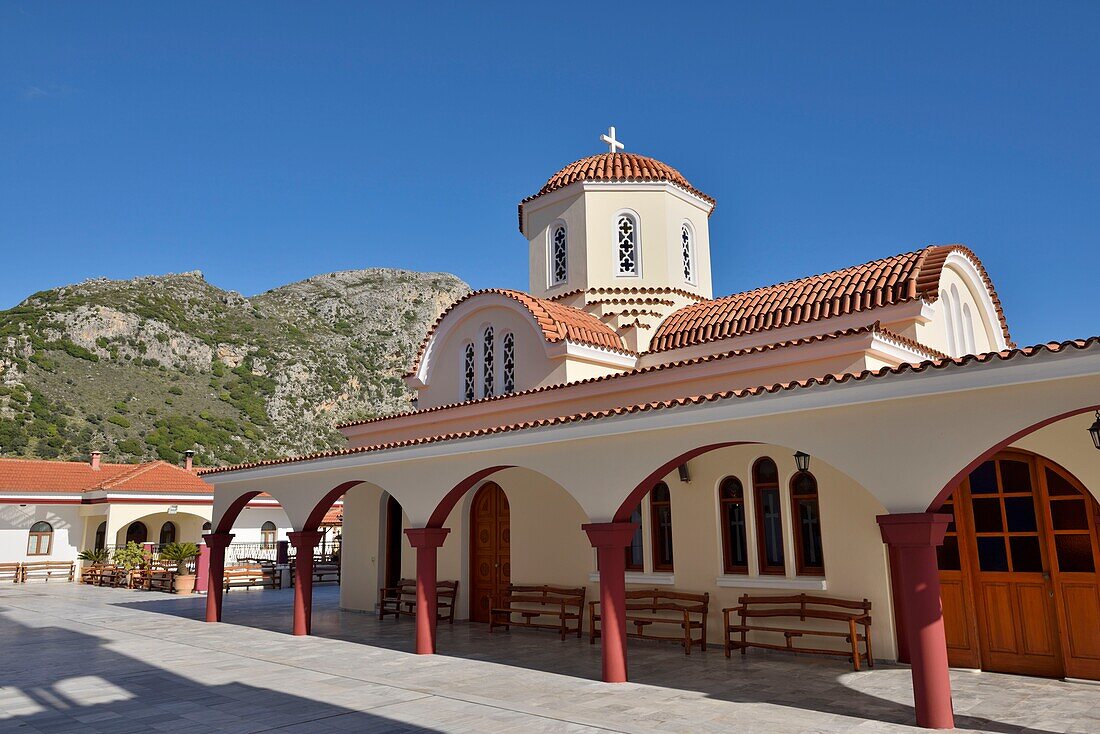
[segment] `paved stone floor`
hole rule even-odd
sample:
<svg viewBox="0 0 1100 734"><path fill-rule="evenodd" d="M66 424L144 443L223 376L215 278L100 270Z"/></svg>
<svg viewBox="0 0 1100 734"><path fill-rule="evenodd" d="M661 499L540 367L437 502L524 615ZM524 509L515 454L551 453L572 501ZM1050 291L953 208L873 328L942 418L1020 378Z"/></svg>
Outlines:
<svg viewBox="0 0 1100 734"><path fill-rule="evenodd" d="M314 638L289 636L292 591L234 591L226 596L224 624L201 623L204 599L64 584L0 586L0 732L402 732L408 733L675 732L914 732L908 669L886 666L855 674L836 660L762 653L727 660L716 650L687 657L670 644L631 642L631 684L610 685L599 682L599 651L584 640L559 641L553 634L524 630L489 635L485 627L458 623L439 629L439 656L412 656L412 624L339 611L337 587L319 587L315 593ZM1100 687L1024 677L960 672L952 675L958 727L974 732L1100 732Z"/></svg>

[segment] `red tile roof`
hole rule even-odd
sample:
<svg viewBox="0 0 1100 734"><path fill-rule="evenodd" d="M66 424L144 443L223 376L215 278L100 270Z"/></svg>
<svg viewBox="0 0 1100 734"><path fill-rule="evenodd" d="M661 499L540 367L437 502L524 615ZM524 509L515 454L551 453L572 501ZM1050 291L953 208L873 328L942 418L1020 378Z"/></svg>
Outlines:
<svg viewBox="0 0 1100 734"><path fill-rule="evenodd" d="M972 251L961 245L936 246L826 273L687 306L669 316L656 331L650 343L650 351L664 351L781 327L785 327L921 299L931 302L937 301L940 276L947 257L954 252L962 253L976 266L993 300L1006 341L1012 345L1002 307L986 271Z"/></svg>
<svg viewBox="0 0 1100 734"><path fill-rule="evenodd" d="M522 230L523 208L525 204L539 197L579 181L620 182L669 182L710 203L712 214L716 203L715 199L692 186L678 170L656 159L631 153L617 152L593 155L571 163L554 174L537 193L522 200L519 206L520 229Z"/></svg>
<svg viewBox="0 0 1100 734"><path fill-rule="evenodd" d="M413 365L412 375L418 370L428 344L436 330L449 313L462 304L474 298L488 294L500 295L516 301L526 308L541 329L545 340L550 343L565 341L607 349L626 354L633 354L625 345L619 335L609 326L588 312L550 300L537 298L523 292L506 289L487 289L473 292L455 302L439 316L422 343Z"/></svg>
<svg viewBox="0 0 1100 734"><path fill-rule="evenodd" d="M329 526L342 525L343 515L343 509L342 505L333 505L326 513L320 524L322 526Z"/></svg>
<svg viewBox="0 0 1100 734"><path fill-rule="evenodd" d="M601 382L616 381L634 376L665 370L773 351L863 334L874 333L904 345L933 359L946 358L948 355L895 332L882 328L879 322L867 326L851 328L812 336L732 350L632 369L563 383L550 384L515 392L462 401L339 424L335 428L340 429L401 419L409 416L441 411L478 403L495 402L548 391Z"/></svg>
<svg viewBox="0 0 1100 734"><path fill-rule="evenodd" d="M158 461L141 464L120 464L102 463L97 471L87 462L70 462L0 458L0 492L41 493L84 493L97 491L167 493L211 493L211 488L194 473L163 461Z"/></svg>
<svg viewBox="0 0 1100 734"><path fill-rule="evenodd" d="M669 399L615 408L591 411L553 418L539 419L433 436L429 436L380 444L228 466L202 469L200 475L241 471L260 467L310 461L327 458L375 452L406 447L586 421L733 399L747 398L790 390L823 388L829 385L880 379L911 372L916 374L948 368L970 368L991 363L1031 357L1044 353L1060 353L1071 349L1080 350L1100 347L1100 335L1088 338L1061 342L960 357L929 360L917 364L903 363L898 366L837 375L830 374L818 377L680 398Z"/></svg>

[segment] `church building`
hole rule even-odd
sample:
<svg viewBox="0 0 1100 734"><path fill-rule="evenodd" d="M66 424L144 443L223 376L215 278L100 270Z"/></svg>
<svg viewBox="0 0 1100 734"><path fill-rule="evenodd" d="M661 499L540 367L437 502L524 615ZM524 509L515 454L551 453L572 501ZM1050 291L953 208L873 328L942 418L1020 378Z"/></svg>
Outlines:
<svg viewBox="0 0 1100 734"><path fill-rule="evenodd" d="M514 584L584 587L586 600L599 602L603 681L628 680L628 650L638 629L627 621L628 596L641 589L707 596L703 654L721 657L726 626L721 609L737 607L741 597L810 595L870 603L868 659L911 664L917 724L938 729L953 726L949 667L1100 681L1100 341L1094 338L1032 346L1015 345L992 279L976 253L962 244L914 245L912 251L719 298L712 291L710 223L717 202L669 164L624 150L611 128L607 151L568 164L518 204L518 228L528 245L528 290L490 289L472 293L449 308L427 334L406 382L418 394L415 411L342 426L346 449L201 471L215 489L207 620L222 620L219 550L230 544L242 509L263 492L279 500L294 527L289 539L299 550L294 632L310 633L310 571L300 551L314 547L320 521L335 500L344 498L341 608L371 612L379 605L379 590L407 577L417 581L416 651L435 653L437 582L458 581L456 618L486 623ZM751 639L783 648L784 636L764 631ZM841 635L812 645L840 650L851 642ZM580 622L589 638L588 610Z"/></svg>

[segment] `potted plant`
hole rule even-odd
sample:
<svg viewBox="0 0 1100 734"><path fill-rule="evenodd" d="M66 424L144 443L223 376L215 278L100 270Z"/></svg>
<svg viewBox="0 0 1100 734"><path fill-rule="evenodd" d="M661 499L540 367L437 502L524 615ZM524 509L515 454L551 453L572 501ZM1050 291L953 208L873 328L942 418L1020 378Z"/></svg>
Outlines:
<svg viewBox="0 0 1100 734"><path fill-rule="evenodd" d="M161 560L175 562L177 566L177 573L174 580L176 593L184 595L191 594L194 590L197 577L194 573L189 573L189 563L199 556L199 548L195 543L187 542L173 542L162 547L159 556Z"/></svg>
<svg viewBox="0 0 1100 734"><path fill-rule="evenodd" d="M145 562L146 558L144 549L134 541L129 541L124 547L118 548L114 551L113 560L116 566L121 566L126 574L125 579L127 588L131 586L131 576L133 571L138 568Z"/></svg>

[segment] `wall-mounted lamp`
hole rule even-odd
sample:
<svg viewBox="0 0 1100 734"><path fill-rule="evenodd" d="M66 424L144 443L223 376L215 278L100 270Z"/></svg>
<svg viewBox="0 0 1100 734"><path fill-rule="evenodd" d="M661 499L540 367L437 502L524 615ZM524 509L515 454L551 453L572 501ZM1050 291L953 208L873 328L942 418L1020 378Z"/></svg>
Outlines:
<svg viewBox="0 0 1100 734"><path fill-rule="evenodd" d="M1095 447L1100 451L1100 409L1096 413L1096 419L1088 430L1090 434Z"/></svg>
<svg viewBox="0 0 1100 734"><path fill-rule="evenodd" d="M688 467L686 462L678 467L678 475L681 482L686 483L690 483L690 477Z"/></svg>
<svg viewBox="0 0 1100 734"><path fill-rule="evenodd" d="M798 451L793 455L798 471L803 474L809 470L810 456L802 451Z"/></svg>

